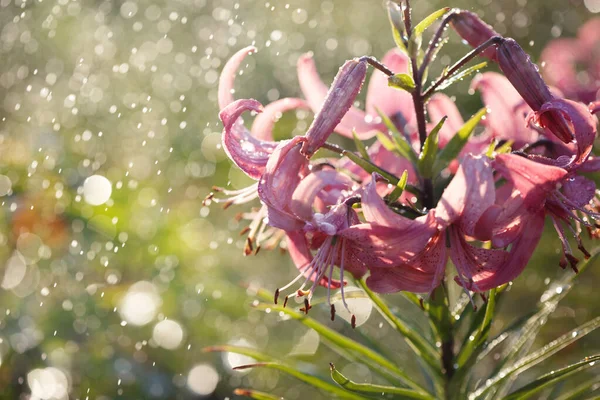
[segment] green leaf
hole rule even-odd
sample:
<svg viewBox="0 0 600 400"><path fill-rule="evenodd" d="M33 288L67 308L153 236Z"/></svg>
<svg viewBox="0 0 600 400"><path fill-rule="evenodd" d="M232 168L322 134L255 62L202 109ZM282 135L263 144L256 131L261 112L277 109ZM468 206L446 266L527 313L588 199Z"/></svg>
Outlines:
<svg viewBox="0 0 600 400"><path fill-rule="evenodd" d="M486 67L488 62L483 62L464 69L449 77L442 83L437 87L436 91L441 91L447 88L453 84Z"/></svg>
<svg viewBox="0 0 600 400"><path fill-rule="evenodd" d="M432 396L423 394L409 389L392 387L372 384L362 384L356 383L350 380L338 371L333 364L330 363L331 378L341 387L351 392L364 393L373 395L375 393L379 399L382 396L393 394L395 399L418 399L425 400L434 399Z"/></svg>
<svg viewBox="0 0 600 400"><path fill-rule="evenodd" d="M558 370L556 370L541 376L532 382L528 384L506 397L505 400L525 400L529 398L550 385L554 385L566 379L572 375L578 373L595 365L600 359L600 355L596 355L587 357L581 361Z"/></svg>
<svg viewBox="0 0 600 400"><path fill-rule="evenodd" d="M584 394L588 393L597 389L600 384L600 380L597 376L591 379L582 383L571 390L559 396L554 400L574 400L581 399Z"/></svg>
<svg viewBox="0 0 600 400"><path fill-rule="evenodd" d="M425 142L418 161L418 167L421 174L423 178L431 178L433 174L433 167L436 157L438 150L438 134L443 124L447 118L445 115L432 130L428 136Z"/></svg>
<svg viewBox="0 0 600 400"><path fill-rule="evenodd" d="M364 170L370 174L374 172L378 173L395 186L399 182L399 178L376 165L370 161L363 158L351 152L343 150L343 156L347 157L352 161L359 166Z"/></svg>
<svg viewBox="0 0 600 400"><path fill-rule="evenodd" d="M404 38L404 25L402 19L402 12L399 5L396 3L389 0L387 4L388 12L388 17L392 30L393 37L396 44L403 52L407 52L406 44L406 40Z"/></svg>
<svg viewBox="0 0 600 400"><path fill-rule="evenodd" d="M489 296L485 310L483 320L478 326L477 332L470 334L466 343L462 348L457 358L457 363L459 368L465 365L468 360L482 350L481 346L484 344L488 337L493 317L495 312L496 298L496 288L489 291Z"/></svg>
<svg viewBox="0 0 600 400"><path fill-rule="evenodd" d="M417 24L412 31L409 39L408 50L409 54L415 56L421 47L422 41L422 36L425 30L433 24L437 20L447 13L450 8L446 7L441 9L434 12Z"/></svg>
<svg viewBox="0 0 600 400"><path fill-rule="evenodd" d="M396 74L388 77L388 86L392 87L396 89L404 90L410 93L414 91L415 87L415 83L412 77L408 74L400 73L401 74Z"/></svg>
<svg viewBox="0 0 600 400"><path fill-rule="evenodd" d="M389 117L379 110L377 112L390 133L393 141L390 141L388 135L382 134L376 135L384 147L390 151L395 152L402 157L412 162L416 167L417 161L417 157L410 143L406 137L400 133Z"/></svg>
<svg viewBox="0 0 600 400"><path fill-rule="evenodd" d="M575 329L561 336L550 343L544 346L539 350L527 355L508 367L504 368L500 372L490 379L486 380L486 384L482 387L478 388L473 394L475 399L480 398L494 387L508 378L521 373L545 360L564 348L600 327L600 317L597 317Z"/></svg>
<svg viewBox="0 0 600 400"><path fill-rule="evenodd" d="M412 32L412 36L421 36L427 28L431 26L434 22L440 18L450 10L449 6L438 10L434 12L417 24L414 28Z"/></svg>
<svg viewBox="0 0 600 400"><path fill-rule="evenodd" d="M268 310L284 314L300 322L304 325L315 330L323 338L348 351L354 352L362 357L362 361L366 363L370 361L369 365L380 371L383 369L391 373L398 378L409 387L426 395L427 392L394 363L382 355L318 322L304 314L282 306L278 305L259 303L255 307L261 310Z"/></svg>
<svg viewBox="0 0 600 400"><path fill-rule="evenodd" d="M392 312L384 301L367 286L365 279L358 280L354 280L364 291L373 302L376 308L382 315L387 322L399 333L403 336L410 347L418 357L420 357L438 373L440 373L439 362L439 352L435 349L431 343L424 339L422 333L416 331L399 317Z"/></svg>
<svg viewBox="0 0 600 400"><path fill-rule="evenodd" d="M396 186L393 190L387 197L387 201L391 203L395 202L402 194L406 186L408 178L408 172L406 169L401 176L399 181L396 185Z"/></svg>
<svg viewBox="0 0 600 400"><path fill-rule="evenodd" d="M466 122L456 133L450 140L443 149L440 150L437 158L434 164L434 170L433 174L436 175L444 169L452 161L456 159L470 138L476 127L487 112L485 107L481 109Z"/></svg>
<svg viewBox="0 0 600 400"><path fill-rule="evenodd" d="M355 130L353 130L352 133L355 145L358 151L363 158L370 161L370 157L364 144L358 137Z"/></svg>
<svg viewBox="0 0 600 400"><path fill-rule="evenodd" d="M505 333L501 333L498 337L491 340L492 344L503 340L509 342L504 346L507 350L501 354L500 359L501 361L494 373L498 374L505 366L514 364L528 352L544 323L548 318L556 309L560 301L569 293L573 286L573 280L600 257L600 247L591 252L591 257L580 264L580 271L578 275L572 271L566 271L561 278L557 279L550 284L548 288L542 295L538 304L538 309L536 313L529 318L525 319L520 329L517 330L506 339L501 338ZM495 397L501 398L509 389L516 376L514 376L495 386L490 392L494 392ZM510 329L514 329L518 327L513 325Z"/></svg>
<svg viewBox="0 0 600 400"><path fill-rule="evenodd" d="M257 400L283 400L283 397L269 394L262 392L244 388L239 388L234 390L234 394L238 396L243 396L251 398Z"/></svg>

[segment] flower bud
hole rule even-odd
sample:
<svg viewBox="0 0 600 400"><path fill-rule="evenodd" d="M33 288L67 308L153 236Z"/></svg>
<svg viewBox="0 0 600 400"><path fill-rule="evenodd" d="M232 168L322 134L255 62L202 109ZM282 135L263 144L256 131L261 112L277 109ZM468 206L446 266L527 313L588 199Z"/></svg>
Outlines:
<svg viewBox="0 0 600 400"><path fill-rule="evenodd" d="M521 48L517 42L510 38L503 41L499 46L497 50L498 63L504 74L528 105L535 111L539 111L543 104L553 98L548 87L542 78L537 67L531 60L528 54Z"/></svg>
<svg viewBox="0 0 600 400"><path fill-rule="evenodd" d="M479 18L475 13L469 11L461 10L455 13L451 22L451 26L458 34L458 35L473 47L477 47L493 37L500 36L494 29ZM497 59L495 47L490 47L480 54L481 55L494 61Z"/></svg>
<svg viewBox="0 0 600 400"><path fill-rule="evenodd" d="M310 157L324 144L331 133L351 107L364 82L367 68L367 60L362 58L347 61L339 70L327 94L323 104L318 112L305 136L306 140L302 147L301 151L306 157Z"/></svg>

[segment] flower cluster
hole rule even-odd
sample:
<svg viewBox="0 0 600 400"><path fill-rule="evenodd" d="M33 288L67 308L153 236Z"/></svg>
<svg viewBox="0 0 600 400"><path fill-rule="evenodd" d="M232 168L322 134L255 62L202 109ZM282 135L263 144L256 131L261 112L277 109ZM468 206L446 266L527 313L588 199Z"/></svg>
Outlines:
<svg viewBox="0 0 600 400"><path fill-rule="evenodd" d="M256 183L238 192L218 188L226 198L211 194L208 199L230 205L260 199L261 208L245 214L251 220L245 253L257 252L263 242L272 245L285 238L289 253L299 272L295 280L277 290L275 298L303 297L306 313L316 286L343 289L345 271L358 278L368 274L367 285L377 293L404 291L430 293L442 282L449 257L456 270L455 281L469 292L482 292L511 281L523 271L540 239L546 218L551 220L562 243L563 254L559 266L577 269L578 260L567 239L572 236L584 257L589 256L579 236L584 228L593 237L599 237L600 196L593 181L584 174L600 171L600 158L591 154L597 131L597 103L585 104L578 100L593 101L584 85L568 74L579 57L566 51L574 47L560 41L549 46L565 50L548 52L553 60L546 71L554 87L548 87L528 55L513 39L503 38L472 13L449 9L423 57L415 56L414 44L406 41L411 32L396 30L399 47L388 52L379 62L369 56L347 61L340 69L329 89L320 79L312 56L306 53L298 61L298 79L305 99L285 97L264 107L254 99L233 99L235 77L244 58L257 50L253 46L238 51L225 66L219 84L220 117L224 126L222 144L229 158ZM447 24L476 49L468 56L481 55L498 64L502 73L489 72L476 75L471 87L480 93L486 110L465 123L453 100L440 92L462 65L447 71L424 91L425 71L440 46L440 38ZM282 113L299 108L313 110L315 118L304 135L277 142L273 140L273 126ZM326 142L332 132L356 140L361 156ZM376 67L368 84L364 112L353 105L366 77L369 64ZM595 47L598 21L591 22L594 41L584 32L579 40ZM242 113L257 113L250 131L244 125ZM317 158L319 148L335 152L343 157ZM588 78L598 80L597 59L592 61ZM367 149L359 143L377 137ZM484 128L474 135L473 129L479 121Z"/></svg>

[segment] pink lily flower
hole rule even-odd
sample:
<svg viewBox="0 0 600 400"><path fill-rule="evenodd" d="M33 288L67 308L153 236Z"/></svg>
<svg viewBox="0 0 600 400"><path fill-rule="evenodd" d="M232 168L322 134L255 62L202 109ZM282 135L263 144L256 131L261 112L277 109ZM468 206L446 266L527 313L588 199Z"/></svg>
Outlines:
<svg viewBox="0 0 600 400"><path fill-rule="evenodd" d="M415 292L431 292L441 281L449 255L458 271L457 282L469 290L481 292L505 283L515 278L526 265L541 235L538 231L524 231L514 237L510 251L499 249L486 249L473 245L473 239L485 233L488 219L484 218L487 210L495 203L494 181L490 164L486 157L468 155L464 159L451 183L444 192L437 206L426 215L413 220L393 212L377 194L373 183L366 186L362 198L362 209L367 223L352 226L341 232L341 236L352 239L362 250L360 254L368 254L371 260L368 264L370 275L366 282L373 291L386 293L404 290ZM446 236L450 244L449 254L446 248ZM537 219L537 225L543 225L543 219Z"/></svg>
<svg viewBox="0 0 600 400"><path fill-rule="evenodd" d="M544 65L543 74L550 84L557 86L570 99L588 103L600 98L600 48L597 41L600 36L600 18L595 18L584 24L580 29L576 38L562 38L553 40L546 46L541 55L542 65ZM578 66L584 65L583 71L578 71Z"/></svg>
<svg viewBox="0 0 600 400"><path fill-rule="evenodd" d="M524 232L531 232L536 221L546 215L550 216L561 241L563 249L563 256L559 265L564 268L569 264L576 272L578 260L573 254L564 232L563 224L569 229L578 242L578 247L587 258L589 254L583 246L579 233L574 225L579 223L592 228L596 225L586 219L598 219L600 215L589 208L590 202L597 196L594 182L560 167L546 164L513 154L503 154L497 156L494 162L495 170L510 182L513 190L511 196L499 207L490 209L487 215L496 214L491 219L496 219L491 242L497 246L504 246L514 241L515 237ZM589 165L590 170L596 170L597 165ZM543 225L538 227L541 233Z"/></svg>

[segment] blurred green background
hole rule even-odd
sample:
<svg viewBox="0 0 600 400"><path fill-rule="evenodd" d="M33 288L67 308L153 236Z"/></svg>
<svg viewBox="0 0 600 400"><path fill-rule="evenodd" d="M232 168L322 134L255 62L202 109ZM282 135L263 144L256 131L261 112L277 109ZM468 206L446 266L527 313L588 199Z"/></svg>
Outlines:
<svg viewBox="0 0 600 400"><path fill-rule="evenodd" d="M0 0L0 281L0 397L54 399L233 398L233 387L248 386L294 399L325 396L271 370L233 372L230 367L248 362L239 356L202 353L204 346L228 343L245 344L281 357L295 358L304 370L327 374L328 362L335 361L347 377L367 383L373 379L365 365L345 363L321 345L318 336L297 323L250 309L254 291L243 286L277 288L296 274L290 259L276 251L243 258L244 239L237 233L248 224L235 216L249 206L221 209L218 204L201 205L213 184L241 188L250 181L232 166L220 148L220 125L216 103L218 75L227 59L239 48L255 43L260 52L247 59L248 66L237 82L236 97L254 97L265 104L281 97L300 95L294 64L301 53L313 50L322 78L329 83L344 59L367 54L380 57L393 45L383 2L376 0L302 1L202 0L140 1ZM536 57L551 38L574 35L580 25L600 11L600 0L461 0L453 2L414 0L416 19L446 5L476 11L499 32L515 38ZM559 240L550 228L529 268L515 283L502 305L498 327L524 314L533 306L550 279L559 274ZM542 332L545 342L598 315L600 265L591 266ZM354 337L384 348L408 370L415 363L365 299L354 299L359 314L369 320L354 332L341 318L327 324ZM594 333L553 359L554 366L600 351L600 336ZM275 134L283 137L304 132L313 116L305 112L282 118ZM481 105L478 95L468 95L466 83L450 88L466 118ZM469 50L450 32L452 39L437 61L446 66ZM385 297L403 313L418 315L399 294ZM329 310L316 306L312 316L327 322Z"/></svg>

